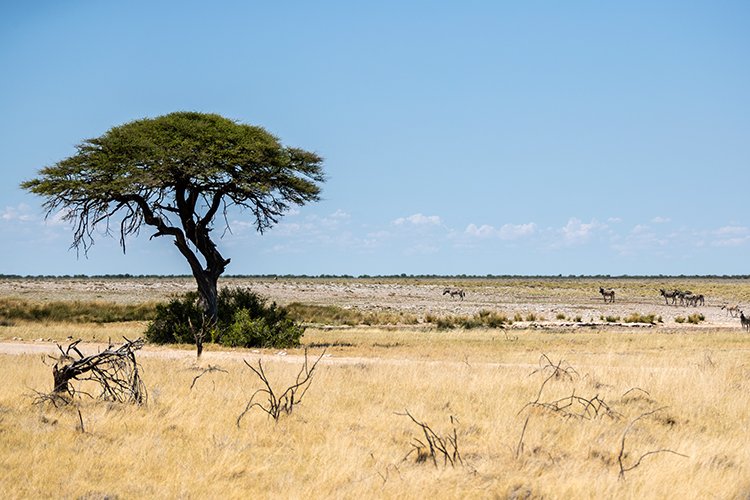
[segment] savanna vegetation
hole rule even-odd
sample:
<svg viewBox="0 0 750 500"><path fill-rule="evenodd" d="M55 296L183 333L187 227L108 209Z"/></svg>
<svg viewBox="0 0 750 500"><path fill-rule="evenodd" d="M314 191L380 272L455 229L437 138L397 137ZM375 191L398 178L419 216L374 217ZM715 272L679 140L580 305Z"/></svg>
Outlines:
<svg viewBox="0 0 750 500"><path fill-rule="evenodd" d="M283 355L208 350L199 366L189 350L180 357L147 347L140 354L141 373L149 394L148 404L137 406L80 398L71 406L33 405L36 390L50 390L50 370L37 356L1 355L0 374L6 382L0 389L0 426L3 463L0 484L10 497L215 497L266 496L282 491L289 497L484 497L609 498L744 497L750 490L746 423L750 418L748 344L734 332L652 334L598 331L576 334L518 330L512 337L495 330L407 332L371 329L309 330L304 340L315 358L328 349L300 405L277 420L255 407L238 420L256 390L265 387L243 361L253 364L260 355L270 384L281 389L293 384L303 362L302 349ZM436 447L433 461L426 432L406 412L440 438L454 464Z"/></svg>
<svg viewBox="0 0 750 500"><path fill-rule="evenodd" d="M146 497L235 497L283 495L288 497L595 498L741 498L750 494L750 453L745 445L750 438L750 337L740 329L710 325L722 310L700 318L708 309L673 309L684 324L649 313L648 303L634 291L614 322L576 328L539 325L546 319L534 311L481 309L476 314L418 315L391 309L374 310L298 302L278 306L261 298L257 303L307 327L296 348L243 349L211 341L198 361L189 341L174 348L150 343L136 352L140 379L148 396L140 405L101 399L92 381L69 381L77 395L67 404L39 396L53 391L52 364L64 362L53 342L0 344L0 451L0 488L9 497L113 498ZM79 337L84 355L104 349L101 343L142 336L165 301L85 301L8 298L0 339L52 339L64 347ZM542 287L538 300L562 304L561 296L588 307L601 299L581 287L538 281L519 285L520 294ZM97 321L96 307L144 307L137 320ZM548 314L558 324L590 321L572 311ZM288 412L282 395L301 381ZM236 310L249 310L253 299L244 296ZM273 398L279 405L276 413L265 412ZM44 309L66 312L30 314Z"/></svg>

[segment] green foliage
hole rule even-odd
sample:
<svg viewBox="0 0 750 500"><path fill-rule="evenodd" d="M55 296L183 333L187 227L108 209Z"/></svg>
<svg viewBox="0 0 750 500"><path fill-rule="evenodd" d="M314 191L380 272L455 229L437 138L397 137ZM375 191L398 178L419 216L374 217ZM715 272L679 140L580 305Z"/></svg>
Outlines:
<svg viewBox="0 0 750 500"><path fill-rule="evenodd" d="M557 313L556 318L558 320L564 320L566 319L566 315L563 313Z"/></svg>
<svg viewBox="0 0 750 500"><path fill-rule="evenodd" d="M686 320L686 318L681 316L677 316L676 318L675 316L675 322L676 322L680 324L684 323Z"/></svg>
<svg viewBox="0 0 750 500"><path fill-rule="evenodd" d="M220 338L220 343L227 346L236 347L266 347L281 348L299 345L304 329L289 319L277 319L274 323L265 317L253 317L248 309L238 309L234 315L230 326Z"/></svg>
<svg viewBox="0 0 750 500"><path fill-rule="evenodd" d="M190 343L194 341L193 329L202 327L204 323L204 309L199 305L197 292L189 292L180 297L173 298L169 303L156 305L156 318L148 325L145 336L148 341L160 344L175 343Z"/></svg>
<svg viewBox="0 0 750 500"><path fill-rule="evenodd" d="M298 346L305 329L289 318L286 309L278 306L274 303L268 304L266 299L249 290L240 288L223 288L218 295L218 317L215 325L208 327L205 323L205 314L196 292L190 292L181 297L175 298L168 303L157 305L156 317L149 325L146 332L146 338L153 343L193 343L194 333L202 328L206 328L212 342L233 347L291 347Z"/></svg>
<svg viewBox="0 0 750 500"><path fill-rule="evenodd" d="M109 302L90 302L74 301L68 302L60 301L41 303L36 303L15 299L5 298L0 300L0 320L8 321L12 320L84 323L88 322L103 323L133 321L145 321L155 318L156 305L152 304L120 304Z"/></svg>
<svg viewBox="0 0 750 500"><path fill-rule="evenodd" d="M260 127L241 124L218 115L193 112L176 112L159 117L142 119L112 128L100 137L83 141L76 154L40 171L40 177L22 183L21 187L46 198L45 207L50 214L66 208L64 219L75 223L74 246L82 245L85 249L91 244L95 226L107 224L115 212L125 217L120 227L122 245L124 236L137 233L143 223L154 226L166 234L175 235L172 227L160 227L179 213L183 221L201 221L197 226L207 226L223 204L247 208L256 218L255 225L260 231L273 225L292 203L298 205L319 199L319 182L323 182L322 159L316 154L299 149L283 146L278 139ZM198 215L201 205L206 205L205 213Z"/></svg>

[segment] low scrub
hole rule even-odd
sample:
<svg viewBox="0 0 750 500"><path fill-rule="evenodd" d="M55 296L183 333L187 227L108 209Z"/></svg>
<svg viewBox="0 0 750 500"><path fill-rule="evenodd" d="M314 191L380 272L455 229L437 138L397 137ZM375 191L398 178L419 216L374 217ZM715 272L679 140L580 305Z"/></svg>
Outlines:
<svg viewBox="0 0 750 500"><path fill-rule="evenodd" d="M482 328L501 328L508 324L512 324L512 320L508 319L505 314L484 310L472 316L452 316L440 318L435 318L434 324L440 329L446 329L461 328L465 329Z"/></svg>
<svg viewBox="0 0 750 500"><path fill-rule="evenodd" d="M687 318L687 322L693 324L698 324L703 321L705 320L705 316L701 313L693 313L695 314L690 314Z"/></svg>
<svg viewBox="0 0 750 500"><path fill-rule="evenodd" d="M646 315L638 313L633 313L629 316L623 318L623 323L639 323L654 324L663 322L662 317L654 314L648 314Z"/></svg>
<svg viewBox="0 0 750 500"><path fill-rule="evenodd" d="M687 318L682 316L675 317L675 322L682 324L686 322L692 324L698 324L705 320L705 316L700 313L693 313L695 314L690 314Z"/></svg>
<svg viewBox="0 0 750 500"><path fill-rule="evenodd" d="M407 313L395 311L383 311L366 313L353 309L348 309L333 305L313 305L294 302L285 307L290 317L297 322L319 325L347 326L370 325L411 325L419 323L417 317Z"/></svg>
<svg viewBox="0 0 750 500"><path fill-rule="evenodd" d="M10 324L15 320L49 322L104 323L152 320L156 315L156 304L151 303L139 304L119 304L111 302L84 301L59 301L43 303L35 303L23 300L5 298L0 300L0 321Z"/></svg>

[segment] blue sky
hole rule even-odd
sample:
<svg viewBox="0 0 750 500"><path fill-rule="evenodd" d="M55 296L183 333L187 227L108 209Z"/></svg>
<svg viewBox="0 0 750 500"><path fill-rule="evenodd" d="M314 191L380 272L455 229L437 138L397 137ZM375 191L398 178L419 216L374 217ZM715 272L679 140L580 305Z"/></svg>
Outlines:
<svg viewBox="0 0 750 500"><path fill-rule="evenodd" d="M294 209L262 237L254 232L249 214L231 213L232 230L218 244L231 262L227 274L749 274L750 222L746 189L750 162L750 3L741 1L525 2L384 2L118 2L70 1L6 2L0 9L0 162L4 182L0 183L0 274L189 274L188 266L169 241L148 240L148 230L128 242L128 254L122 255L116 240L100 237L86 259L68 249L73 231L53 217L45 221L40 200L17 187L42 168L75 153L75 144L132 120L182 110L211 112L268 129L285 143L322 154L328 178L320 202Z"/></svg>

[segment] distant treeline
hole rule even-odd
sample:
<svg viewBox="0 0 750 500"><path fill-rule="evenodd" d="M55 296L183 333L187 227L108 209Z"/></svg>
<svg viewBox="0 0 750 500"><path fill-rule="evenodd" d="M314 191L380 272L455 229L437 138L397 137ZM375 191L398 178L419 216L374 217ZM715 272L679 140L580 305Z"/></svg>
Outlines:
<svg viewBox="0 0 750 500"><path fill-rule="evenodd" d="M552 275L488 274L484 275L461 274L453 275L426 274L404 274L378 275L372 275L364 274L355 276L346 274L339 275L331 274L308 275L284 274L237 274L223 275L222 278L247 279L405 279L478 280L487 279L749 279L750 275L739 274L735 275L716 275L712 274L700 275L666 275L662 274L654 275L611 275L607 274L585 275L564 274ZM0 274L0 279L24 279L28 280L41 279L109 279L113 280L132 279L169 279L180 278L193 279L192 275L185 274L175 275L163 275L143 274L139 275L123 274L87 275L83 274L69 275L32 275Z"/></svg>

